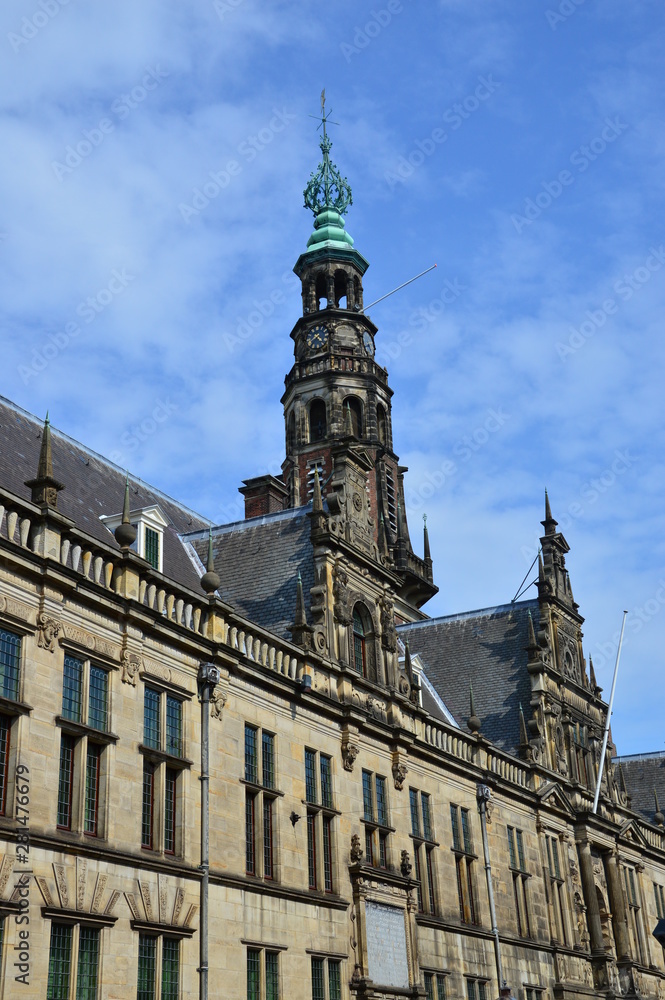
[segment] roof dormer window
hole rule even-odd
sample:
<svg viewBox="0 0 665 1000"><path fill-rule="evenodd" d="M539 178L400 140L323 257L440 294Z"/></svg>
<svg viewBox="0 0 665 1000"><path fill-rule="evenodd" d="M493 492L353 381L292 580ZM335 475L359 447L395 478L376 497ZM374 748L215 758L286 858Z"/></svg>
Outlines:
<svg viewBox="0 0 665 1000"><path fill-rule="evenodd" d="M157 571L163 572L163 552L164 530L168 523L167 519L158 505L152 505L148 507L130 511L130 520L137 532L136 541L131 545L131 549L141 556ZM122 514L115 515L105 515L100 518L112 534L122 521Z"/></svg>

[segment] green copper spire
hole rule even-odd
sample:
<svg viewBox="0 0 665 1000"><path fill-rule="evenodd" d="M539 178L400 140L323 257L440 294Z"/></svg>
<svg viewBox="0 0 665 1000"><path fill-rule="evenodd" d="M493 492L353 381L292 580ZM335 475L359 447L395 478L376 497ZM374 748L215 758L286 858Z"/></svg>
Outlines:
<svg viewBox="0 0 665 1000"><path fill-rule="evenodd" d="M332 163L329 156L332 143L327 133L327 125L330 115L325 108L325 89L321 95L321 117L322 135L320 146L322 153L322 160L317 169L312 174L304 192L304 203L315 215L314 230L307 243L309 251L324 247L329 248L350 249L353 245L353 239L345 230L342 216L352 203L352 192L347 179L342 177L336 165Z"/></svg>

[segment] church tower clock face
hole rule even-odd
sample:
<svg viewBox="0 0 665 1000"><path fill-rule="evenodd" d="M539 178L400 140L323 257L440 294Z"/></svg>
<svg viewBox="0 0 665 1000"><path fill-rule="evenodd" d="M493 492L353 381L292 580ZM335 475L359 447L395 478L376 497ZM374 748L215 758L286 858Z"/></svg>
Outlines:
<svg viewBox="0 0 665 1000"><path fill-rule="evenodd" d="M363 345L366 352L369 356L374 356L374 342L372 337L370 333L366 331L363 335Z"/></svg>
<svg viewBox="0 0 665 1000"><path fill-rule="evenodd" d="M310 349L322 349L326 346L328 339L328 331L325 325L320 324L311 328L307 334L306 339L307 344Z"/></svg>

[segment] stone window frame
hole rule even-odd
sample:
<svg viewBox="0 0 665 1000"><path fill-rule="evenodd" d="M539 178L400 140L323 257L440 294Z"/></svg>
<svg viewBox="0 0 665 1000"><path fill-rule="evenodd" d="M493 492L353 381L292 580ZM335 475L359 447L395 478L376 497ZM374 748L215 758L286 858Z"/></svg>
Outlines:
<svg viewBox="0 0 665 1000"><path fill-rule="evenodd" d="M33 708L23 700L26 674L25 666L27 654L27 639L33 635L33 630L24 623L18 623L3 616L0 620L0 630L16 637L20 640L20 648L18 670L17 699L5 697L0 690L0 716L4 717L6 728L6 742L4 778L4 802L0 804L0 819L11 821L15 811L16 788L14 778L18 761L18 751L19 741L18 732L21 716L30 714Z"/></svg>
<svg viewBox="0 0 665 1000"><path fill-rule="evenodd" d="M524 847L524 831L517 827L506 824L509 853L509 865L512 877L514 901L518 932L519 937L528 939L532 938L531 920L528 884L531 875L526 867Z"/></svg>
<svg viewBox="0 0 665 1000"><path fill-rule="evenodd" d="M277 786L277 734L270 729L261 727L250 722L245 722L243 729L244 761L243 776L240 780L245 790L244 801L245 815L245 862L244 869L246 877L273 882L278 881L278 845L277 800L285 794ZM250 732L256 734L255 768L249 768L248 749L248 736ZM272 773L267 781L266 768L266 739L271 743Z"/></svg>
<svg viewBox="0 0 665 1000"><path fill-rule="evenodd" d="M453 843L451 847L455 860L456 878L458 893L459 915L461 923L472 926L477 926L480 922L478 903L478 896L475 875L475 862L478 856L474 853L470 822L471 813L469 809L451 802L450 807L450 813Z"/></svg>
<svg viewBox="0 0 665 1000"><path fill-rule="evenodd" d="M389 870L391 857L391 834L396 831L390 824L390 807L387 777L364 767L361 771L363 812L361 819L365 834L365 862L378 870ZM379 810L379 788L383 788L382 795L385 802L384 811Z"/></svg>
<svg viewBox="0 0 665 1000"><path fill-rule="evenodd" d="M435 873L434 852L438 844L435 838L432 824L433 820L432 798L430 794L410 786L409 796L411 827L410 836L413 842L415 876L418 883L417 890L418 912L437 916L439 908L438 904L437 881ZM427 811L422 807L425 800L428 804ZM424 821L427 812L428 822ZM426 878L422 878L423 870Z"/></svg>
<svg viewBox="0 0 665 1000"><path fill-rule="evenodd" d="M306 808L308 867L308 883L310 891L322 891L329 894L334 893L337 878L335 817L342 815L334 806L333 755L305 746L305 796L302 802ZM329 769L330 795L327 799L323 793L324 785L324 761L328 761Z"/></svg>
<svg viewBox="0 0 665 1000"><path fill-rule="evenodd" d="M569 902L565 870L561 862L561 853L565 860L566 851L561 847L566 834L551 828L544 828L542 832L544 846L543 855L543 864L548 910L548 916L552 940L564 946L569 948L572 935L569 920L571 911Z"/></svg>

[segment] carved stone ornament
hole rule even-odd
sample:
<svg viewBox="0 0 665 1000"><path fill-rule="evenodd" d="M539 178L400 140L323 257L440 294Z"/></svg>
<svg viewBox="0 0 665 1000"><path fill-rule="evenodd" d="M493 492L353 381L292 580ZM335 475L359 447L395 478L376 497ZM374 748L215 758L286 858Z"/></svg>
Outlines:
<svg viewBox="0 0 665 1000"><path fill-rule="evenodd" d="M397 635L394 623L394 610L393 603L387 598L383 598L380 603L381 638L383 647L389 651L394 653L397 648Z"/></svg>
<svg viewBox="0 0 665 1000"><path fill-rule="evenodd" d="M409 878L412 873L412 864L407 850L402 850L401 854L400 869L402 874L405 878Z"/></svg>
<svg viewBox="0 0 665 1000"><path fill-rule="evenodd" d="M408 768L406 764L395 759L392 766L392 772L394 780L394 786L396 790L402 790L403 788L405 779L408 772Z"/></svg>
<svg viewBox="0 0 665 1000"><path fill-rule="evenodd" d="M358 834L353 834L351 841L350 858L352 863L357 863L362 861L363 855L360 838Z"/></svg>
<svg viewBox="0 0 665 1000"><path fill-rule="evenodd" d="M62 627L61 623L42 612L39 616L38 623L38 647L54 653L56 646L56 640L60 632Z"/></svg>
<svg viewBox="0 0 665 1000"><path fill-rule="evenodd" d="M349 625L352 620L352 612L350 606L350 597L348 587L348 575L339 562L335 567L333 575L333 607L334 617L337 622L343 625Z"/></svg>
<svg viewBox="0 0 665 1000"><path fill-rule="evenodd" d="M212 718L220 720L222 717L223 709L227 700L227 695L217 684L212 691L210 703L210 709Z"/></svg>
<svg viewBox="0 0 665 1000"><path fill-rule="evenodd" d="M359 750L358 746L347 741L343 741L341 749L344 769L352 773L356 757L358 756Z"/></svg>
<svg viewBox="0 0 665 1000"><path fill-rule="evenodd" d="M137 676L142 665L141 656L128 650L125 650L122 655L122 674L121 678L123 683L129 684L135 687Z"/></svg>

